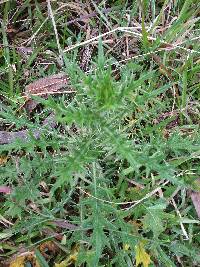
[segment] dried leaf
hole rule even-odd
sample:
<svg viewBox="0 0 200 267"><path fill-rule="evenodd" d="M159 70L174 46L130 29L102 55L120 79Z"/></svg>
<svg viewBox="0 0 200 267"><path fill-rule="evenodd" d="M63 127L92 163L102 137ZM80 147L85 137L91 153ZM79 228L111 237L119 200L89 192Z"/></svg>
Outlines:
<svg viewBox="0 0 200 267"><path fill-rule="evenodd" d="M151 262L150 257L145 250L144 246L144 242L140 241L142 242L139 242L139 244L135 246L135 250L136 256L135 255L136 261L136 267L141 264L143 264L144 267L148 267L150 263Z"/></svg>
<svg viewBox="0 0 200 267"><path fill-rule="evenodd" d="M72 263L69 263L68 259L65 260L63 260L63 261L59 263L55 263L55 267L65 267L70 266L68 265Z"/></svg>
<svg viewBox="0 0 200 267"><path fill-rule="evenodd" d="M52 241L48 241L44 242L39 246L39 250L43 257L47 259L50 257L55 256L56 254L59 250L58 246Z"/></svg>
<svg viewBox="0 0 200 267"><path fill-rule="evenodd" d="M41 253L41 257L44 257L44 260L50 258L54 258L56 254L59 250L58 246L53 242L52 241L48 241L43 243L38 247L38 252L37 254L37 250L25 252L15 257L10 263L9 267L25 267L27 262L28 263L33 267L41 267L41 265L38 260L37 258L39 253ZM47 253L48 251L48 255Z"/></svg>
<svg viewBox="0 0 200 267"><path fill-rule="evenodd" d="M8 158L7 156L0 156L0 165L3 165L7 162Z"/></svg>
<svg viewBox="0 0 200 267"><path fill-rule="evenodd" d="M24 265L24 257L17 257L12 263L11 261L10 267L23 267Z"/></svg>
<svg viewBox="0 0 200 267"><path fill-rule="evenodd" d="M14 142L17 139L23 140L25 142L29 141L30 139L29 131L27 130L23 130L16 132L12 132L0 131L0 145L7 144ZM54 115L52 112L43 122L43 126L46 126L51 129L52 127L53 129L56 125L56 122L54 116ZM41 133L41 129L37 129L32 132L33 135L36 139L40 138Z"/></svg>
<svg viewBox="0 0 200 267"><path fill-rule="evenodd" d="M66 259L59 263L55 263L55 267L66 267L70 266L76 262L77 260L77 258L79 250L79 246L74 245L76 246L72 249L71 253Z"/></svg>
<svg viewBox="0 0 200 267"><path fill-rule="evenodd" d="M12 190L10 187L6 186L0 186L0 193L9 194L13 191Z"/></svg>
<svg viewBox="0 0 200 267"><path fill-rule="evenodd" d="M198 216L200 219L200 192L198 192L192 191L191 194L191 198L193 203Z"/></svg>
<svg viewBox="0 0 200 267"><path fill-rule="evenodd" d="M66 86L68 82L68 79L65 73L60 73L58 74L53 75L43 78L39 79L30 84L26 86L25 90L25 94L27 95L40 94L46 94L50 93L55 92Z"/></svg>
<svg viewBox="0 0 200 267"><path fill-rule="evenodd" d="M44 228L42 231L42 232L44 235L49 237L50 236L54 237L56 240L61 241L62 241L63 235L64 234L58 233L49 228Z"/></svg>
<svg viewBox="0 0 200 267"><path fill-rule="evenodd" d="M32 267L40 267L40 266L37 260L36 259L35 254L32 252L27 252L29 253L25 253L25 255L20 255L15 258L10 264L9 267L22 267L26 266L26 263L30 263Z"/></svg>
<svg viewBox="0 0 200 267"><path fill-rule="evenodd" d="M37 101L35 101L31 99L30 99L26 101L24 105L25 110L29 113L30 113L36 108L38 104Z"/></svg>
<svg viewBox="0 0 200 267"><path fill-rule="evenodd" d="M62 219L53 221L54 224L61 228L72 230L73 230L77 228L78 228L78 226L70 223L66 220L60 220Z"/></svg>

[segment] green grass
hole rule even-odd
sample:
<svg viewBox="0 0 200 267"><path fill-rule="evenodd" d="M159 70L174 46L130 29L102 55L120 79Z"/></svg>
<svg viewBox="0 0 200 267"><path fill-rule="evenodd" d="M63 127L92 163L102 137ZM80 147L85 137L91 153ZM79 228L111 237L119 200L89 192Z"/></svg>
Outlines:
<svg viewBox="0 0 200 267"><path fill-rule="evenodd" d="M0 159L7 158L0 168L0 184L11 188L11 194L0 194L0 265L4 266L22 251L34 251L40 266L52 266L63 261L63 266L138 266L138 249L148 263L148 254L151 261L143 267L164 266L200 266L200 258L199 219L190 197L190 190L198 190L197 180L200 175L199 158L200 154L199 115L199 77L200 73L199 60L200 51L199 38L199 1L153 1L99 1L98 7L93 1L71 2L51 1L52 13L48 16L46 4L27 0L21 5L15 1L10 1L0 4L1 29L0 34L0 67L1 131L13 132L28 129L30 136L27 142L17 140L9 144L0 145ZM24 101L22 94L27 83L63 71L69 76L69 89L76 90L74 94L59 94L51 95L46 99L39 97L33 97L39 104L36 110L28 115L23 107ZM55 115L57 126L53 128L41 127L42 122L52 111ZM87 46L92 52L87 71L81 70L80 64ZM21 46L33 49L31 55L25 55L18 50ZM42 134L38 140L34 139L33 132L41 128ZM82 15L84 20L79 24L69 21L77 18ZM54 249L41 247L48 242L54 245ZM24 259L24 266L30 266L31 259ZM96 16L88 17L87 13L95 12ZM91 43L92 37L96 37L95 42ZM111 30L112 34L103 35Z"/></svg>

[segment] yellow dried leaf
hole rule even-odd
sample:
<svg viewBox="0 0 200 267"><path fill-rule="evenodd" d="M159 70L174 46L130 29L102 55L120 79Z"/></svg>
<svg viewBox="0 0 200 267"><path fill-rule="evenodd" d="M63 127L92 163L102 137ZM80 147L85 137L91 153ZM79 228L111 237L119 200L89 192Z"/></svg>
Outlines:
<svg viewBox="0 0 200 267"><path fill-rule="evenodd" d="M77 259L77 255L73 254L75 255L71 255L66 259L59 263L55 263L55 267L67 267L72 265L72 263L75 263Z"/></svg>
<svg viewBox="0 0 200 267"><path fill-rule="evenodd" d="M27 262L30 262L31 264L31 266L36 267L40 267L39 263L37 261L35 256L33 252L26 252L28 253L24 253L26 254L22 256L23 255L18 256L10 263L9 267L24 267Z"/></svg>
<svg viewBox="0 0 200 267"><path fill-rule="evenodd" d="M0 155L0 165L2 165L6 163L8 159L8 158L9 157Z"/></svg>
<svg viewBox="0 0 200 267"><path fill-rule="evenodd" d="M145 251L144 244L144 242L139 242L139 244L135 246L135 250L136 254L135 259L136 257L136 267L140 264L143 264L144 267L148 267L151 261L150 258L149 254Z"/></svg>
<svg viewBox="0 0 200 267"><path fill-rule="evenodd" d="M69 266L69 262L68 259L65 260L59 263L55 263L55 267L65 267ZM70 264L71 264L71 263L70 262Z"/></svg>
<svg viewBox="0 0 200 267"><path fill-rule="evenodd" d="M55 267L66 267L70 266L76 262L77 260L78 253L79 249L79 246L78 245L74 245L76 246L72 249L71 253L66 259L59 263L55 263Z"/></svg>
<svg viewBox="0 0 200 267"><path fill-rule="evenodd" d="M13 261L12 261L9 267L24 267L24 258L26 257L18 257Z"/></svg>

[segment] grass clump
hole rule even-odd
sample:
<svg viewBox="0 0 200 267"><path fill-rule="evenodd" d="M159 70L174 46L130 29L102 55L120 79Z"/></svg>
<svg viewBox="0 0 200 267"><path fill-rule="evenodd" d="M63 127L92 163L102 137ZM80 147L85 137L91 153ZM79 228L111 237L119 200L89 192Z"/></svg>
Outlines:
<svg viewBox="0 0 200 267"><path fill-rule="evenodd" d="M198 39L199 25L199 4L194 1L161 2L101 1L97 5L93 1L57 2L33 2L28 0L21 4L16 1L8 1L1 4L1 47L0 62L1 114L0 151L1 155L0 186L1 193L0 222L2 229L0 235L1 244L0 259L3 266L14 266L21 261L24 266L91 266L199 266L200 262L198 228L199 228L198 209L194 200L190 195L198 192L200 140L199 129L199 47ZM61 72L68 76L67 90L50 92L50 86L42 85L46 89L44 95L32 94L28 100L30 104L36 103L33 109L29 107L24 93L26 89L25 85ZM48 117L51 123L44 123Z"/></svg>

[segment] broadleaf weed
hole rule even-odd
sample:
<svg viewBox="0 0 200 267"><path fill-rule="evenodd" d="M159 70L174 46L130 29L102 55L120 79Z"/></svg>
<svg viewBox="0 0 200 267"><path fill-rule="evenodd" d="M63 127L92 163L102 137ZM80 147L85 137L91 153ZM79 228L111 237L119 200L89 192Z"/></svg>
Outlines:
<svg viewBox="0 0 200 267"><path fill-rule="evenodd" d="M32 53L26 61L9 47L10 35L7 27L2 26L0 39L4 48L0 51L1 77L0 85L2 104L0 108L1 114L1 135L26 130L28 137L24 140L19 138L9 143L0 145L0 153L8 158L7 163L0 167L1 184L11 187L11 194L0 196L0 214L2 251L0 259L3 263L22 246L28 250L35 251L41 262L54 266L55 262L65 261L76 249L77 255L72 263L76 266L134 266L136 253L134 248L139 244L145 244L145 251L150 255L152 266L198 266L200 262L199 252L198 219L189 197L191 190L198 190L200 145L199 124L199 78L198 54L199 44L189 38L195 38L198 31L197 11L193 12L195 1L179 1L171 6L171 1L165 1L162 7L160 3L144 1L143 11L137 2L124 4L109 2L111 6L123 7L122 14L118 11L95 6L94 13L99 10L100 18L96 15L86 18L90 26L96 26L99 34L106 31L105 21L109 23L109 27L116 27L115 23L124 25L126 11L135 16L138 22L132 26L138 35L137 41L132 36L115 33L107 39L101 37L97 43L90 43L87 34L92 34L89 29L66 26L75 4L71 2L59 7L63 3L52 3L56 23L61 45L63 50L73 43L79 43L86 39L88 45L94 48L91 54L90 70L86 74L78 65L78 59L81 58L82 47L77 47L64 54L64 68L60 64L53 27L43 6L40 2L33 4L28 0L12 16L13 25L19 25L17 21L26 17L27 22L21 26L27 35L27 40L23 40L24 44L32 42ZM47 98L33 95L32 99L38 103L36 110L29 114L23 108L24 100L20 93L21 88L37 78L59 73L62 69L69 78L69 87L73 94L56 94ZM55 259L44 257L38 246L47 241L54 242L60 249ZM1 6L3 24L8 23L11 14L18 3L7 3ZM50 128L42 123L49 114L53 114L55 127ZM167 7L171 13L176 18L169 17L163 12ZM153 53L158 56L160 64L152 57ZM116 40L119 54L114 51ZM39 130L39 139L33 134ZM62 220L63 224L54 224L58 220ZM16 42L22 38L16 34ZM174 93L174 85L178 90L178 94ZM75 227L70 230L69 222ZM69 8L65 14L65 7Z"/></svg>

